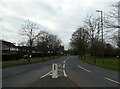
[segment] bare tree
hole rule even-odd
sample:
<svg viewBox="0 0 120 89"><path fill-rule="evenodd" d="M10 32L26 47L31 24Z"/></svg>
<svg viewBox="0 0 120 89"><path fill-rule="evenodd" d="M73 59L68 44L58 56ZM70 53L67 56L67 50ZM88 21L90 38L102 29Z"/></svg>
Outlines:
<svg viewBox="0 0 120 89"><path fill-rule="evenodd" d="M26 20L24 24L22 24L21 30L22 28L21 35L27 36L26 37L28 38L28 42L27 42L29 47L30 47L29 53L31 54L32 52L32 48L34 41L36 38L37 37L38 37L40 33L39 34L39 29L38 25L29 20L27 20L27 22Z"/></svg>
<svg viewBox="0 0 120 89"><path fill-rule="evenodd" d="M61 43L62 43L60 38L56 35L54 34L50 34L49 36L49 40L48 44L49 50L54 52L55 53L60 53L61 47Z"/></svg>
<svg viewBox="0 0 120 89"><path fill-rule="evenodd" d="M87 29L89 33L89 39L91 51L94 59L94 63L96 63L95 55L96 51L96 48L98 44L99 46L98 42L100 39L100 18L95 18L91 15L88 15L85 21L85 29Z"/></svg>
<svg viewBox="0 0 120 89"><path fill-rule="evenodd" d="M57 35L52 34L46 31L41 31L39 35L36 40L37 43L36 43L39 50L40 51L46 53L50 52L51 54L51 52L56 53L58 52L61 44L61 40L59 39Z"/></svg>
<svg viewBox="0 0 120 89"><path fill-rule="evenodd" d="M112 29L112 32L115 31L117 32L114 34L113 33L113 38L114 42L116 42L118 47L120 48L120 1L112 5L112 10L108 13L106 14L105 21L104 20L105 24L104 22L106 28L108 28ZM117 33L117 34L116 35L116 33Z"/></svg>
<svg viewBox="0 0 120 89"><path fill-rule="evenodd" d="M37 48L39 51L46 53L48 50L48 45L47 47L49 40L49 33L45 31L40 31L40 34L36 40Z"/></svg>
<svg viewBox="0 0 120 89"><path fill-rule="evenodd" d="M85 57L85 55L87 51L88 47L88 37L89 35L87 30L81 27L77 29L72 35L71 40L70 38L71 42L70 42L72 49L76 52L78 52L74 54L79 54L82 58L83 60Z"/></svg>
<svg viewBox="0 0 120 89"><path fill-rule="evenodd" d="M24 41L23 41L19 43L18 46L26 46L27 43Z"/></svg>
<svg viewBox="0 0 120 89"><path fill-rule="evenodd" d="M112 10L110 12L106 13L105 19L104 23L105 21L105 26L108 28L120 28L120 2L118 2L112 5Z"/></svg>

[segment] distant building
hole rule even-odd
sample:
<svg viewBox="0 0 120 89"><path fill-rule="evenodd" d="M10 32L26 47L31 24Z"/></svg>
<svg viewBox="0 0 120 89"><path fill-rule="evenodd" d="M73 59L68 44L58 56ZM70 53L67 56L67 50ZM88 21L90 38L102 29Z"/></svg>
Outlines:
<svg viewBox="0 0 120 89"><path fill-rule="evenodd" d="M29 52L29 50L30 48L26 46L17 46L19 52Z"/></svg>
<svg viewBox="0 0 120 89"><path fill-rule="evenodd" d="M5 55L19 53L25 53L23 54L29 53L30 48L34 54L35 52L36 54L36 48L34 47L31 48L28 46L15 46L15 44L14 43L3 40L0 40L0 47L1 45L0 50L2 50L2 55Z"/></svg>
<svg viewBox="0 0 120 89"><path fill-rule="evenodd" d="M1 51L2 49L2 54L11 54L19 50L18 49L13 43L7 41L1 40L0 39Z"/></svg>

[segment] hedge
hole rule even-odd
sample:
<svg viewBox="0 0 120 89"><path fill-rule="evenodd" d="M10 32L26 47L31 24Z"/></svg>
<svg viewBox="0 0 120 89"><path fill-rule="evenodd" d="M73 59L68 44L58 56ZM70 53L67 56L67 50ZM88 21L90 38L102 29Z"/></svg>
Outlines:
<svg viewBox="0 0 120 89"><path fill-rule="evenodd" d="M16 54L12 54L2 55L2 61L16 60L22 59L24 55L27 55L24 53L14 53ZM39 57L47 57L59 55L56 53L32 53L32 58Z"/></svg>

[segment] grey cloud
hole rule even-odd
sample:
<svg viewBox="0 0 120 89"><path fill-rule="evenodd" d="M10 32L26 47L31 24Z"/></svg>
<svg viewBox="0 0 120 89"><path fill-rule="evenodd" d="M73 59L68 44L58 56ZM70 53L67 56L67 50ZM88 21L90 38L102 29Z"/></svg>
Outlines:
<svg viewBox="0 0 120 89"><path fill-rule="evenodd" d="M99 9L104 10L104 8L108 9L110 8L108 6L105 6L109 3L102 4L102 3L97 5L97 4L90 8L89 6L89 9L87 8L82 7L81 0L74 0L74 3L73 0L58 0L54 1L50 0L30 1L26 0L26 2L19 1L13 2L6 2L9 0L6 0L1 3L0 4L0 16L2 16L3 20L4 22L5 20L4 28L4 32L3 34L3 38L7 39L18 42L18 40L20 39L13 37L18 35L18 30L20 27L22 23L24 23L25 20L29 19L38 23L41 25L45 26L49 31L57 33L60 36L64 43L64 44L68 45L66 44L68 43L72 33L75 31L78 26L82 25L83 21L88 13L93 12L95 12L96 9ZM4 34L4 33L8 33L6 34ZM108 0L110 1L112 0ZM1 29L1 25L0 27Z"/></svg>

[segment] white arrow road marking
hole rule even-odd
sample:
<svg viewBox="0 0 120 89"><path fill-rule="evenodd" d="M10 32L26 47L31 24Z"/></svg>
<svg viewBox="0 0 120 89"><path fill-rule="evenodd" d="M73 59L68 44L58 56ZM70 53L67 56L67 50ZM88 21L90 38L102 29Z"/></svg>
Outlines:
<svg viewBox="0 0 120 89"><path fill-rule="evenodd" d="M80 66L77 66L80 68L88 72L92 72L91 71Z"/></svg>
<svg viewBox="0 0 120 89"><path fill-rule="evenodd" d="M67 75L64 69L63 72L63 73L66 78L67 76ZM67 59L62 63L64 63L63 66L63 70L65 67L65 63L67 60Z"/></svg>
<svg viewBox="0 0 120 89"><path fill-rule="evenodd" d="M66 78L67 76L65 70L63 70L63 73Z"/></svg>
<svg viewBox="0 0 120 89"><path fill-rule="evenodd" d="M65 64L63 64L63 68L65 68Z"/></svg>
<svg viewBox="0 0 120 89"><path fill-rule="evenodd" d="M43 78L51 73L53 71L49 71L49 72L39 78Z"/></svg>
<svg viewBox="0 0 120 89"><path fill-rule="evenodd" d="M103 77L106 79L112 82L120 84L120 82L114 80L106 77Z"/></svg>

